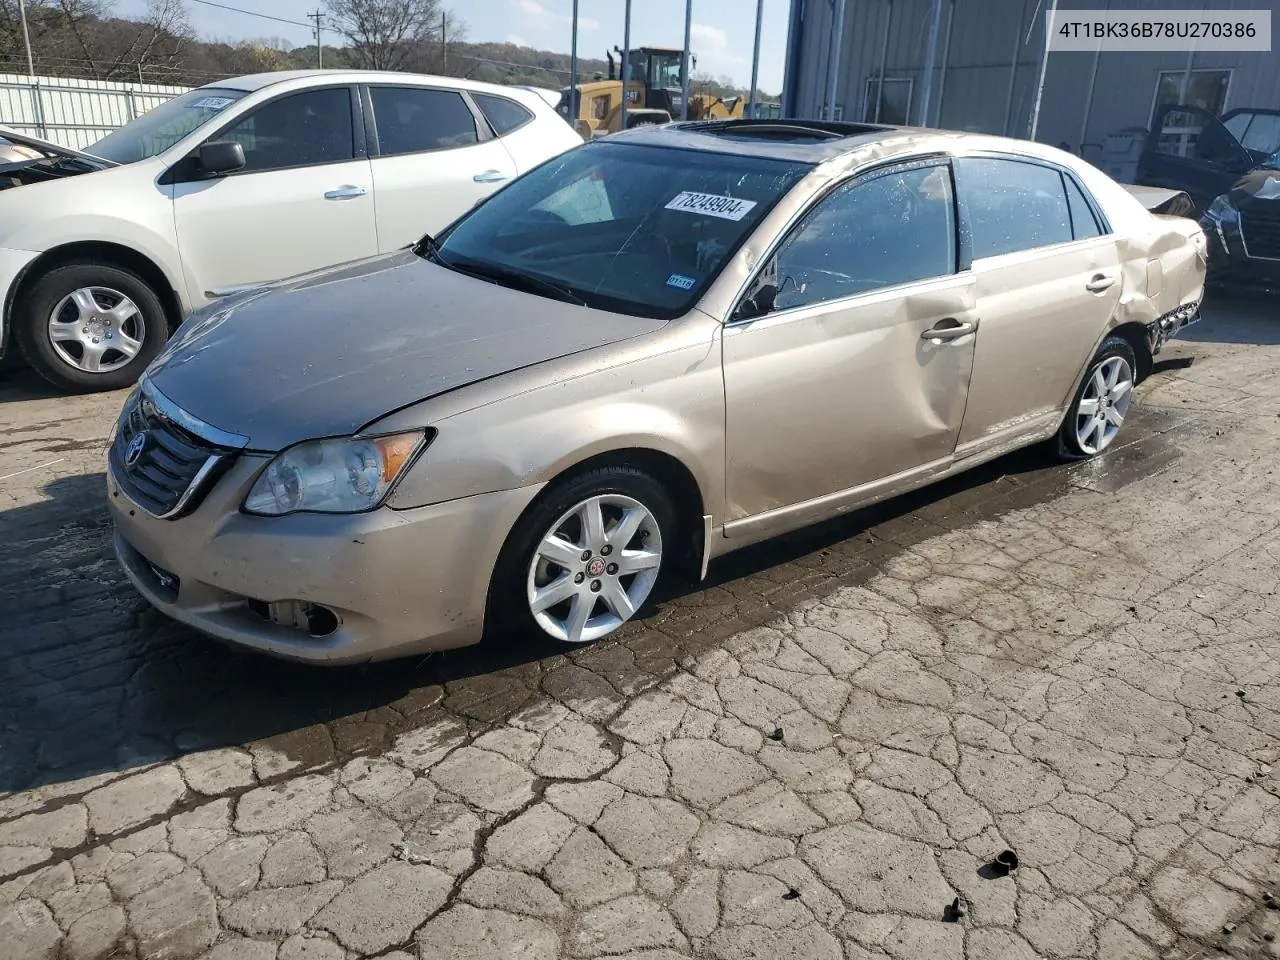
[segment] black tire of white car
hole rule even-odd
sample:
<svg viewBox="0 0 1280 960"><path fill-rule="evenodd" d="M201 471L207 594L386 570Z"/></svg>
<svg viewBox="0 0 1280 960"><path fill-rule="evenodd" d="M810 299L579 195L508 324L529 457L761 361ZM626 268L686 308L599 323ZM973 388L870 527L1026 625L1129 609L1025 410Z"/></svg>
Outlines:
<svg viewBox="0 0 1280 960"><path fill-rule="evenodd" d="M600 612L597 625L589 634L608 626L604 601L615 584L637 599L635 613L639 613L670 565L666 560L679 554L679 532L673 499L661 483L643 470L622 464L591 468L554 483L522 515L505 543L495 568L489 596L486 633L498 641L539 637L559 647L578 646L604 637L586 636L573 640L554 635L535 614L530 594L543 541L556 532L557 525L578 507L598 497L615 504L631 502L647 513L646 530L640 530L630 543L656 543L659 558L647 588L631 590L640 575L620 572L614 561L620 561L626 545L588 550L585 537L579 542L577 558L566 557L565 567L542 565L548 583L566 576L565 587L584 596ZM553 621L563 612L564 623L571 621L572 600L565 600L565 607L552 607L542 619ZM611 517L604 518L607 529Z"/></svg>
<svg viewBox="0 0 1280 960"><path fill-rule="evenodd" d="M169 334L168 318L160 300L149 284L134 272L115 265L79 262L59 266L36 278L23 293L14 310L14 334L24 358L35 372L59 389L75 393L116 390L132 385L164 346ZM96 355L98 371L94 372L91 354Z"/></svg>
<svg viewBox="0 0 1280 960"><path fill-rule="evenodd" d="M1101 448L1097 449L1097 441L1087 445L1081 441L1082 418L1088 418L1088 413L1081 413L1081 406L1087 395L1092 393L1091 384L1098 371L1117 360L1121 362L1119 369L1128 369L1128 398L1132 397L1137 365L1133 348L1127 340L1119 336L1109 336L1103 342L1093 358L1065 416L1057 438L1058 453L1063 457L1072 460L1096 456L1109 447L1121 428L1129 409L1127 398L1120 412L1120 422ZM1101 435L1095 433L1090 440ZM1112 402L1109 398L1106 405L1110 406ZM1105 417L1105 411L1099 414Z"/></svg>

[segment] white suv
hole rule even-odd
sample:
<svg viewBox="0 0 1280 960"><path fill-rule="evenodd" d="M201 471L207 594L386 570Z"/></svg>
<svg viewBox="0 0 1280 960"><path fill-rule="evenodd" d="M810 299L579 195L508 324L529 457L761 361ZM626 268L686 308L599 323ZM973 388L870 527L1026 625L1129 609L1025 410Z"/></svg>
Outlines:
<svg viewBox="0 0 1280 960"><path fill-rule="evenodd" d="M56 386L77 391L117 389L135 381L183 317L227 291L393 250L438 231L506 181L583 142L542 97L531 91L444 78L362 71L300 71L255 75L222 81L183 93L78 153L0 130L1 135L30 148L35 157L0 162L0 355L15 342L30 365Z"/></svg>

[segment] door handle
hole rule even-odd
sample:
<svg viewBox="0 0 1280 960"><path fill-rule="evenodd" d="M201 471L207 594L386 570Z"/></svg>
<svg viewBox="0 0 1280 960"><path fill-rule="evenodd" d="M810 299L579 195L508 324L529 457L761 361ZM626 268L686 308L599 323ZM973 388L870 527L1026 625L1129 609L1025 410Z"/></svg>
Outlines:
<svg viewBox="0 0 1280 960"><path fill-rule="evenodd" d="M940 322L940 324L924 331L921 335L921 341L946 342L956 340L975 332L978 324L971 322L960 322L949 318Z"/></svg>
<svg viewBox="0 0 1280 960"><path fill-rule="evenodd" d="M1105 291L1115 283L1115 278L1100 274L1093 277L1091 281L1085 286L1089 292L1098 293Z"/></svg>
<svg viewBox="0 0 1280 960"><path fill-rule="evenodd" d="M365 187L361 186L348 184L328 191L324 194L324 198L328 200L338 200L349 199L365 195L367 191Z"/></svg>
<svg viewBox="0 0 1280 960"><path fill-rule="evenodd" d="M481 183L486 183L501 182L509 179L509 175L501 171L495 169L491 169L478 174L473 177L474 182Z"/></svg>

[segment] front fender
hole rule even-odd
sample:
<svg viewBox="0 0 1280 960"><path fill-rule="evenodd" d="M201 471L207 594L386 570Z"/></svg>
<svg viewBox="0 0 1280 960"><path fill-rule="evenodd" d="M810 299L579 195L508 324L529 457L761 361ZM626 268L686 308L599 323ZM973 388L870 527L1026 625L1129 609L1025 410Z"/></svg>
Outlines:
<svg viewBox="0 0 1280 960"><path fill-rule="evenodd" d="M583 462L605 454L635 449L655 451L675 459L686 467L700 489L705 513L723 517L725 452L724 439L724 399L719 350L703 343L525 392L428 423L438 432L426 452L398 485L390 503L393 508L410 508L474 495L553 481Z"/></svg>

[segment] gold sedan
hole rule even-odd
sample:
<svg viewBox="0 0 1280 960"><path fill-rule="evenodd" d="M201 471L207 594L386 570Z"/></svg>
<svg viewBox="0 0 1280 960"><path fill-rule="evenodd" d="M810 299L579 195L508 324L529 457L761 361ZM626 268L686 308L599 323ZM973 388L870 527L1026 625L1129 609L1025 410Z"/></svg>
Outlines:
<svg viewBox="0 0 1280 960"><path fill-rule="evenodd" d="M582 146L533 170L415 248L237 293L187 321L125 404L109 454L108 487L119 559L137 588L160 610L215 637L284 657L335 664L371 660L475 643L489 627L542 633L570 645L602 639L639 613L661 575L681 570L699 578L715 556L923 485L1023 446L1053 438L1066 457L1093 457L1113 443L1156 351L1197 313L1205 275L1205 236L1193 220L1153 215L1129 192L1080 159L1038 144L977 135L792 121L729 121L646 128Z"/></svg>

